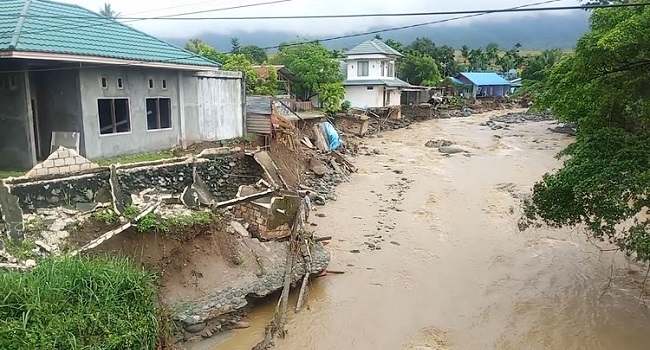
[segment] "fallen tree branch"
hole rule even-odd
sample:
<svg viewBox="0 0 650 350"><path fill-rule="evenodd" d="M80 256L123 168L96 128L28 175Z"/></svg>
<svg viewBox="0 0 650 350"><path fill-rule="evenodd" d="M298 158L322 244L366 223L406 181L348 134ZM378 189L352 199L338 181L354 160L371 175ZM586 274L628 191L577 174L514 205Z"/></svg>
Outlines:
<svg viewBox="0 0 650 350"><path fill-rule="evenodd" d="M306 259L305 275L304 275L296 307L295 312L298 313L302 307L304 300L305 294L307 290L307 286L311 272L311 264L312 260L311 253L309 247L309 243L308 239L305 239Z"/></svg>

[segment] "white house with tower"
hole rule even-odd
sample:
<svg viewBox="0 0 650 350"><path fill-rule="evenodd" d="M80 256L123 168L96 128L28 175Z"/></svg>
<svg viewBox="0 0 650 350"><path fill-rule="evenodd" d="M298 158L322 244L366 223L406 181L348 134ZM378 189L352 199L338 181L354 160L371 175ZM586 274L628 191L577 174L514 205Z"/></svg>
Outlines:
<svg viewBox="0 0 650 350"><path fill-rule="evenodd" d="M411 85L395 77L396 69L396 59L404 55L377 39L372 39L364 42L346 52L346 57L342 63L342 72L345 78L344 83L346 92L345 99L351 103L352 107L363 108L377 108L397 106L401 105L401 89L409 87Z"/></svg>

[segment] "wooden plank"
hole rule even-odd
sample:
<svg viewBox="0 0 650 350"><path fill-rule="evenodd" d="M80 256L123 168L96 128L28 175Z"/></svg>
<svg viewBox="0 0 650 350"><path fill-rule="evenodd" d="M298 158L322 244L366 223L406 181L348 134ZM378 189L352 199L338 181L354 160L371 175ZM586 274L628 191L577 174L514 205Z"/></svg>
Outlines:
<svg viewBox="0 0 650 350"><path fill-rule="evenodd" d="M357 170L355 166L343 155L337 151L333 151L332 154L336 159L338 162L342 164L352 172L357 172Z"/></svg>

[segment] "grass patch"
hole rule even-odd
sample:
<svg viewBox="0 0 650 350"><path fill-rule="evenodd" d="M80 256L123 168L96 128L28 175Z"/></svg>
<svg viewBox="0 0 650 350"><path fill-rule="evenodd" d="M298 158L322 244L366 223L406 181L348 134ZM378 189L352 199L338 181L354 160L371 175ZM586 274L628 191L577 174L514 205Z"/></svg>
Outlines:
<svg viewBox="0 0 650 350"><path fill-rule="evenodd" d="M120 218L118 214L111 208L103 208L105 209L98 210L94 212L93 211L92 218L96 220L110 226L118 223Z"/></svg>
<svg viewBox="0 0 650 350"><path fill-rule="evenodd" d="M141 233L152 231L158 233L168 233L176 229L181 229L189 227L206 225L214 221L215 217L212 212L204 211L196 211L189 214L163 218L159 217L155 214L151 213L144 216L138 223L137 229Z"/></svg>
<svg viewBox="0 0 650 350"><path fill-rule="evenodd" d="M3 246L7 253L16 258L23 260L31 259L34 258L34 254L32 250L37 247L34 240L28 239L23 240L22 244L18 245L14 243L12 239L7 238L3 240Z"/></svg>
<svg viewBox="0 0 650 350"><path fill-rule="evenodd" d="M170 151L164 151L160 152L156 152L142 153L130 155L122 156L114 158L104 159L96 161L97 164L101 166L108 166L112 164L128 164L144 162L148 162L174 158L174 154Z"/></svg>
<svg viewBox="0 0 650 350"><path fill-rule="evenodd" d="M58 349L63 350L84 349L111 350L134 349L156 349L165 322L161 322L161 314L156 305L156 278L152 273L135 268L130 261L119 259L90 259L74 257L43 260L35 269L26 272L8 271L0 272L0 293L3 297L0 307L0 349L30 350L35 349Z"/></svg>
<svg viewBox="0 0 650 350"><path fill-rule="evenodd" d="M255 135L253 134L248 133L242 137L228 140L225 140L221 141L222 145L225 147L230 147L243 144L246 145L252 144L253 141L255 141Z"/></svg>
<svg viewBox="0 0 650 350"><path fill-rule="evenodd" d="M26 172L24 171L0 171L0 179L4 179L12 177L20 177L26 174Z"/></svg>

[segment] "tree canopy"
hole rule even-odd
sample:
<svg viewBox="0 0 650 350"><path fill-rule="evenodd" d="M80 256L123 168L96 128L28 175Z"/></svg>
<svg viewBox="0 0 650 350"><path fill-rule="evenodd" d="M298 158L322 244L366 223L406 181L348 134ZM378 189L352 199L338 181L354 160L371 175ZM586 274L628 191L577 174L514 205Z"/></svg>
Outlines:
<svg viewBox="0 0 650 350"><path fill-rule="evenodd" d="M633 8L599 9L593 12L590 19L591 31L581 38L574 53L561 60L549 72L537 102L542 108L550 108L561 121L578 123L578 135L576 141L558 156L564 157L563 168L552 174L547 174L534 186L532 198L524 203L525 213L520 223L521 230L533 225L547 224L554 227L583 225L594 237L614 243L622 250L642 261L650 261L650 219L648 213L650 206L650 94L650 82L650 6Z"/></svg>
<svg viewBox="0 0 650 350"><path fill-rule="evenodd" d="M276 70L271 69L267 69L269 75L263 78L253 66L253 62L240 48L237 53L222 53L198 39L192 39L187 43L185 48L190 51L217 62L221 63L221 68L225 70L240 71L244 73L246 81L246 92L250 94L273 95L277 94L278 82L278 78Z"/></svg>
<svg viewBox="0 0 650 350"><path fill-rule="evenodd" d="M112 19L117 19L117 18L120 14L115 11L110 3L104 3L103 7L101 8L100 9L99 14L105 17Z"/></svg>
<svg viewBox="0 0 650 350"><path fill-rule="evenodd" d="M282 46L275 60L279 63L284 65L295 74L300 77L300 81L294 85L294 90L299 98L307 100L319 94L322 102L329 104L322 107L334 109L340 107L340 101L344 95L344 91L342 83L343 77L340 71L340 63L336 60L332 58L332 54L329 50L319 43L311 42L299 42L297 43L288 43Z"/></svg>

